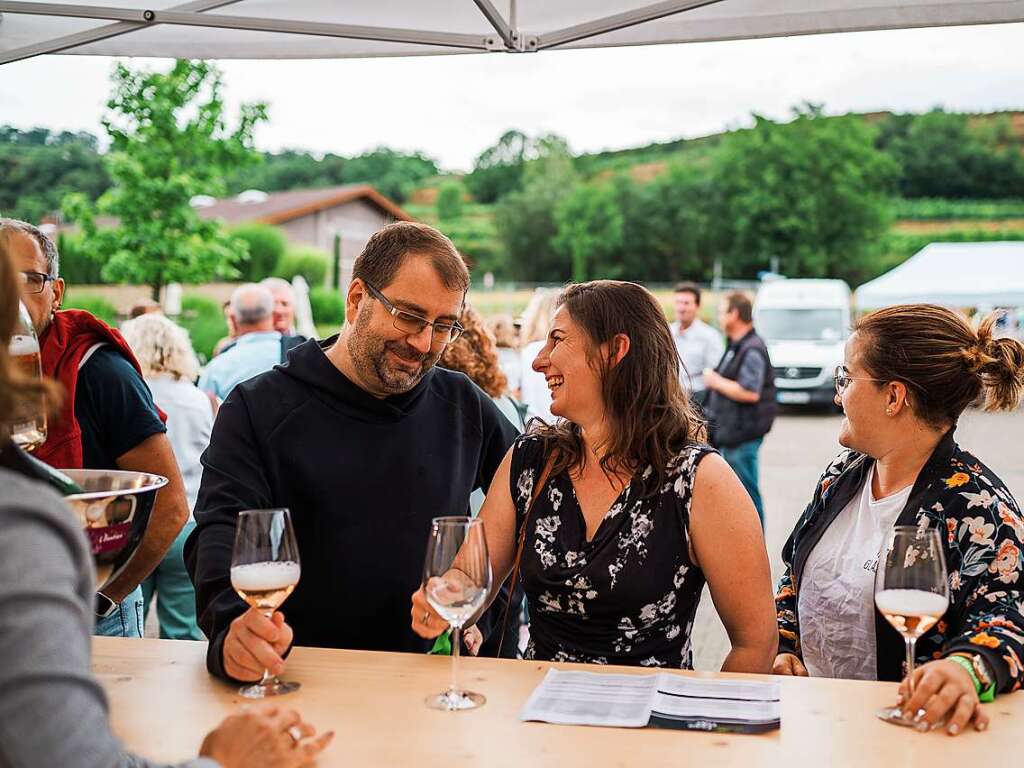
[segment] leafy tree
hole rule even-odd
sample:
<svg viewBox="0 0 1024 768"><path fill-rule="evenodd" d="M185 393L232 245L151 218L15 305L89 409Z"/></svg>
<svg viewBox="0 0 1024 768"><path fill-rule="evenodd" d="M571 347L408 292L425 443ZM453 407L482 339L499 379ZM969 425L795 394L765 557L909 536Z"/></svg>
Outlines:
<svg viewBox="0 0 1024 768"><path fill-rule="evenodd" d="M565 259L552 245L557 232L554 210L561 199L571 193L578 181L570 156L566 153L555 151L548 155L530 162L524 170L524 183L522 189L505 195L495 208L495 221L499 236L504 245L512 277L518 280L552 282L561 281L569 278L570 268Z"/></svg>
<svg viewBox="0 0 1024 768"><path fill-rule="evenodd" d="M560 199L555 206L554 219L556 231L552 246L556 252L571 261L573 280L579 282L596 277L616 278L621 276L623 265L612 260L621 247L623 234L623 218L619 208L615 188L610 184L580 184Z"/></svg>
<svg viewBox="0 0 1024 768"><path fill-rule="evenodd" d="M888 199L896 169L891 159L874 148L872 130L859 119L823 117L819 108L811 106L796 111L794 121L782 125L757 117L754 129L731 134L723 144L712 167L714 186L723 204L715 220L716 237L728 259L728 274L751 277L770 266L771 257L778 257L785 274L798 277L844 277L854 282L867 261L875 252L888 223Z"/></svg>
<svg viewBox="0 0 1024 768"><path fill-rule="evenodd" d="M371 184L383 194L399 202L404 202L413 189L422 181L438 174L439 170L435 162L429 158L419 153L406 154L384 147L380 147L370 152L345 161L342 167L342 183L352 183L363 182Z"/></svg>
<svg viewBox="0 0 1024 768"><path fill-rule="evenodd" d="M149 284L156 300L163 286L172 281L193 283L238 275L232 265L247 255L244 243L225 234L216 221L201 220L189 202L194 195L221 192L226 170L252 160L252 134L256 125L267 118L264 104L243 105L237 127L229 131L225 121L221 73L207 62L178 60L168 72L135 71L118 63L113 76L114 91L107 105L110 112L102 122L112 144L105 161L114 185L94 206L80 195L68 199L67 212L80 222L92 258L104 261L104 279ZM119 219L115 227L97 229L96 213Z"/></svg>
<svg viewBox="0 0 1024 768"><path fill-rule="evenodd" d="M438 218L443 222L449 222L458 218L462 215L464 187L456 181L445 181L439 189L436 202Z"/></svg>
<svg viewBox="0 0 1024 768"><path fill-rule="evenodd" d="M476 200L483 203L493 203L503 195L520 189L522 185L524 167L529 155L531 144L530 140L522 131L510 130L503 134L495 145L485 150L476 158L472 172L465 177L465 183Z"/></svg>

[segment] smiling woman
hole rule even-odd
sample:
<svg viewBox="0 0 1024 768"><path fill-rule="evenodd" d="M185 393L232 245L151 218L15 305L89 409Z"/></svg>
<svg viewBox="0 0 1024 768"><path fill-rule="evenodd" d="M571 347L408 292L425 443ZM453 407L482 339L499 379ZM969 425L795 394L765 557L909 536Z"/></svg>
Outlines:
<svg viewBox="0 0 1024 768"><path fill-rule="evenodd" d="M767 557L756 513L742 485L715 450L704 444L704 424L694 413L678 379L678 356L661 308L649 292L634 283L598 281L570 286L561 293L548 336L534 363L553 393L552 412L561 418L552 426L537 421L513 446L496 473L482 511L495 580L502 581L509 572L519 573L531 605L531 639L525 656L537 659L689 668L692 664L690 629L706 578L733 645L723 670L766 672L776 649ZM423 636L435 635L439 626L421 590L413 599L413 629Z"/></svg>

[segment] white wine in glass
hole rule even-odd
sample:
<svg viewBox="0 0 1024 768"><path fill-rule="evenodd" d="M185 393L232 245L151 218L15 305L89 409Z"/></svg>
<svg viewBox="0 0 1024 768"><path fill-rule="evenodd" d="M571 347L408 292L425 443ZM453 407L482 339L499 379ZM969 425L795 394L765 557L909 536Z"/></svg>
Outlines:
<svg viewBox="0 0 1024 768"><path fill-rule="evenodd" d="M12 420L6 426L6 430L14 444L26 451L31 452L45 443L47 436L46 402L42 397L27 399L21 398L16 402ZM28 312L23 303L19 303L18 321L9 343L9 354L14 366L22 376L29 378L42 379L40 346Z"/></svg>
<svg viewBox="0 0 1024 768"><path fill-rule="evenodd" d="M915 641L936 624L948 608L948 580L941 540L936 529L921 530L913 526L895 526L892 532L883 559L879 564L875 579L875 604L886 620L904 637L906 652L906 672L909 696L914 694ZM900 707L885 707L877 713L881 719L896 724L915 727L919 724L904 717Z"/></svg>
<svg viewBox="0 0 1024 768"><path fill-rule="evenodd" d="M432 521L424 567L423 585L428 604L451 625L452 667L451 684L447 691L430 697L426 701L428 707L450 711L472 709L486 703L482 694L460 690L458 683L458 665L460 649L460 630L486 603L491 587L491 569L482 520L465 517L439 517Z"/></svg>
<svg viewBox="0 0 1024 768"><path fill-rule="evenodd" d="M301 573L299 554L288 509L245 510L239 513L230 575L232 586L242 599L269 619L297 586ZM263 678L257 683L240 688L239 694L247 698L264 698L292 692L300 687L299 683L282 681L264 669Z"/></svg>

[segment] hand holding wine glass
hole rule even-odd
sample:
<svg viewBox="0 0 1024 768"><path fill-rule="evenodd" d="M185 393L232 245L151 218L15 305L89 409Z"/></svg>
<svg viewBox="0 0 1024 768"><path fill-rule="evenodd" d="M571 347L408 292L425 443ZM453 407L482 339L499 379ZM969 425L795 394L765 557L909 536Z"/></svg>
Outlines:
<svg viewBox="0 0 1024 768"><path fill-rule="evenodd" d="M906 649L905 685L908 699L913 698L915 679L915 645L917 640L937 623L948 608L948 580L941 540L936 529L919 529L913 526L896 526L891 534L883 559L879 564L875 578L875 601L878 609L886 619L904 638ZM877 713L880 718L891 723L918 728L920 721L915 712L908 718L899 706L884 708Z"/></svg>
<svg viewBox="0 0 1024 768"><path fill-rule="evenodd" d="M248 698L263 698L291 692L299 687L298 683L281 681L269 670L270 662L277 663L276 655L272 660L266 646L269 640L271 650L276 651L273 641L279 641L284 628L283 619L275 619L275 611L293 591L301 575L299 556L288 509L244 510L239 514L231 570L232 585L238 594L263 616L255 616L250 612L234 622L224 645L225 666L229 656L242 656L234 661L244 667L246 659L264 664L263 676L259 683L241 688L239 694ZM290 629L285 633L290 644Z"/></svg>
<svg viewBox="0 0 1024 768"><path fill-rule="evenodd" d="M461 628L485 605L491 588L491 569L482 520L465 517L440 517L432 521L424 567L423 589L428 605L452 627L452 681L448 690L427 699L427 705L432 708L446 710L459 710L475 708L483 704L486 699L480 694L459 690L457 677L460 646L459 636Z"/></svg>

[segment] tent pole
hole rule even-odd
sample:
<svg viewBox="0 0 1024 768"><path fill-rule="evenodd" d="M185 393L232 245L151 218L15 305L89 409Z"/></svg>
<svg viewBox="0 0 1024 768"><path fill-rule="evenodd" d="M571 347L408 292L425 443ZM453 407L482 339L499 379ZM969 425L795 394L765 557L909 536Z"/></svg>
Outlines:
<svg viewBox="0 0 1024 768"><path fill-rule="evenodd" d="M58 53L69 49L119 36L147 26L147 23L123 22L112 24L60 37L0 53L0 65L31 58L40 55ZM241 0L197 0L169 9L173 10L202 12L234 4Z"/></svg>
<svg viewBox="0 0 1024 768"><path fill-rule="evenodd" d="M492 50L494 41L477 35L442 32L301 21L282 19L203 14L191 12L159 11L101 6L26 2L3 0L0 4L0 13L68 17L133 22L140 25L161 24L271 32L315 36L345 38L481 50Z"/></svg>
<svg viewBox="0 0 1024 768"><path fill-rule="evenodd" d="M526 46L529 50L542 50L615 31L721 2L723 0L666 0L662 2L544 34L528 40Z"/></svg>
<svg viewBox="0 0 1024 768"><path fill-rule="evenodd" d="M504 42L506 47L510 49L515 49L517 36L508 22L506 22L499 11L495 7L490 0L473 0L478 8L487 19Z"/></svg>

